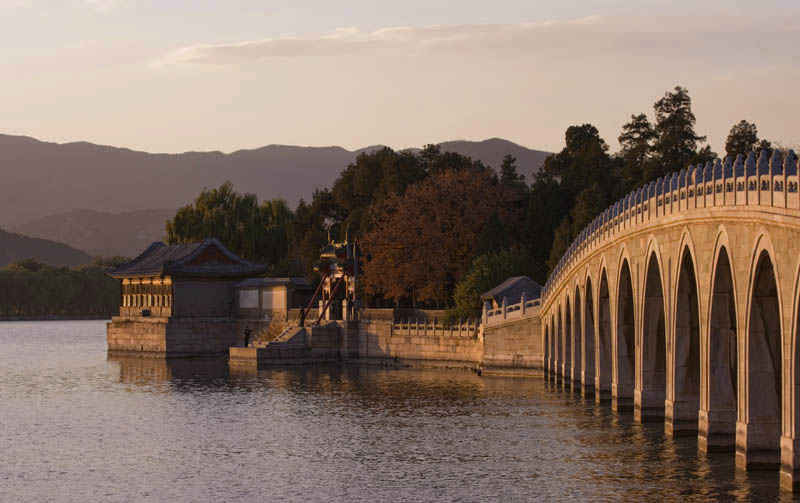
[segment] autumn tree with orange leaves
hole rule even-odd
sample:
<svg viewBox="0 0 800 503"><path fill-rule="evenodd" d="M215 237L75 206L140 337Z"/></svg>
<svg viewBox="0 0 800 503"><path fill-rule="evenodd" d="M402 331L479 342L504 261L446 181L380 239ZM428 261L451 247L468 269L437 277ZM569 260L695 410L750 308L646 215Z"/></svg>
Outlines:
<svg viewBox="0 0 800 503"><path fill-rule="evenodd" d="M403 196L392 196L383 201L375 213L373 229L363 237L362 246L368 258L364 266L365 290L370 293L397 300L403 298L425 302L448 303L455 285L468 271L487 221L508 223L509 213L504 203L513 197L507 186L501 184L490 170L452 169L429 175L425 180L408 188Z"/></svg>

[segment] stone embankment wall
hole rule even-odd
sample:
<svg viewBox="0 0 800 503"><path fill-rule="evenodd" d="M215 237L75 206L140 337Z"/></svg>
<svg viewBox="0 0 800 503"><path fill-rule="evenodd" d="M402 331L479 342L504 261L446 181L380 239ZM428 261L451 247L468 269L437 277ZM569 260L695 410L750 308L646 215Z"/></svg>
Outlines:
<svg viewBox="0 0 800 503"><path fill-rule="evenodd" d="M433 321L399 322L388 320L334 321L313 327L307 326L301 337L292 340L272 342L266 347L242 348L244 327L250 327L254 336L264 337L266 333L273 338L285 328L298 325L300 313L288 312L269 320L216 318L136 318L116 317L108 324L107 337L109 354L167 357L184 357L229 354L231 363L248 365L263 364L310 363L328 361L360 360L365 363L373 363L470 369L475 370L483 368L496 373L530 373L542 366L542 344L538 316L533 316L539 309L528 309L523 317L514 315L514 307L507 309L506 319L499 315L488 326L470 323L446 327Z"/></svg>
<svg viewBox="0 0 800 503"><path fill-rule="evenodd" d="M505 301L499 309L492 309L487 306L484 312L483 333L484 341L483 370L488 373L521 375L538 374L543 370L544 359L541 320L541 305L539 299L527 300L523 297L518 304L508 305Z"/></svg>
<svg viewBox="0 0 800 503"><path fill-rule="evenodd" d="M428 366L477 369L481 367L483 356L483 341L477 326L464 326L459 330L452 331L439 325L427 324L398 324L382 321L363 321L359 323L358 338L358 358L368 361L379 362L389 360L416 366Z"/></svg>
<svg viewBox="0 0 800 503"><path fill-rule="evenodd" d="M183 319L148 318L128 319L116 316L107 326L107 345L109 354L161 357L183 357L225 355L231 346L241 345L241 335L236 328L236 322L229 318L204 318Z"/></svg>

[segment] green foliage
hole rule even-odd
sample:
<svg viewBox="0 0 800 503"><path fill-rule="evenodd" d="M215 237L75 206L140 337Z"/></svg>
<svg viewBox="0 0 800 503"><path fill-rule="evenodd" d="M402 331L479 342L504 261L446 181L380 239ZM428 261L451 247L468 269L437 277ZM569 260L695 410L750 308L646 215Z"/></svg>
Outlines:
<svg viewBox="0 0 800 503"><path fill-rule="evenodd" d="M506 154L503 158L500 170L500 183L508 187L521 193L528 193L528 188L524 175L518 173L516 163L516 158L512 155Z"/></svg>
<svg viewBox="0 0 800 503"><path fill-rule="evenodd" d="M531 254L549 269L553 268L574 237L605 205L615 194L621 183L617 175L621 161L608 155L608 146L600 136L598 130L590 124L568 127L565 136L565 147L562 151L547 158L541 172L537 175L532 192L533 196L529 205L526 226L527 241L532 249ZM534 277L537 281L543 281L542 275L537 270ZM541 204L547 199L546 205Z"/></svg>
<svg viewBox="0 0 800 503"><path fill-rule="evenodd" d="M408 186L421 180L426 176L419 159L413 153L403 152L396 152L387 147L372 153L361 153L356 160L345 169L333 184L332 193L333 199L343 218L340 224L355 236L360 236L369 230L370 218L370 210L373 204L382 200L391 195L402 195Z"/></svg>
<svg viewBox="0 0 800 503"><path fill-rule="evenodd" d="M241 195L235 192L230 182L226 182L217 189L208 190L204 189L192 204L179 209L174 218L166 223L167 239L169 243L181 243L196 242L214 236L233 252L246 259L274 266L282 261L286 255L288 247L287 228L292 218L292 213L284 201L279 199L264 202L259 206L256 195L248 193Z"/></svg>
<svg viewBox="0 0 800 503"><path fill-rule="evenodd" d="M599 132L592 124L585 124L578 126L570 126L565 133L565 146L562 151L547 158L541 172L537 175L536 179L557 180L566 197L566 212L572 206L577 195L590 184L596 183L607 192L613 191L616 181L613 174L617 162L608 155L608 144L599 136Z"/></svg>
<svg viewBox="0 0 800 503"><path fill-rule="evenodd" d="M481 255L509 247L511 244L511 239L505 230L504 225L496 211L491 214L491 216L485 222L481 233L477 241L475 253Z"/></svg>
<svg viewBox="0 0 800 503"><path fill-rule="evenodd" d="M482 310L481 295L511 277L516 276L529 275L530 257L524 249L516 247L481 255L474 259L468 273L455 287L454 296L455 307L447 311L447 320L452 322L461 319L473 319L480 318Z"/></svg>
<svg viewBox="0 0 800 503"><path fill-rule="evenodd" d="M550 256L555 232L561 221L569 211L567 195L555 179L542 176L537 178L532 186L523 226L523 234L521 242L526 246L531 257L532 270L531 278L543 284L547 278L548 268L547 264Z"/></svg>
<svg viewBox="0 0 800 503"><path fill-rule="evenodd" d="M7 317L87 316L110 317L118 312L120 293L119 281L104 275L107 268L104 263L109 259L96 259L94 263L80 266L72 269L51 267L32 259L25 259L0 270L0 316Z"/></svg>
<svg viewBox="0 0 800 503"><path fill-rule="evenodd" d="M738 154L745 156L751 152L758 152L761 150L772 150L772 144L767 140L758 138L758 133L756 124L743 120L732 127L726 140L725 149L727 156L734 157Z"/></svg>
<svg viewBox="0 0 800 503"><path fill-rule="evenodd" d="M704 142L707 137L696 135L694 128L696 119L691 109L691 99L686 88L677 85L672 92L666 92L664 96L654 104L655 118L655 130L657 137L653 147L655 162L648 165L645 173L644 180L648 181L688 166L696 156L698 142Z"/></svg>
<svg viewBox="0 0 800 503"><path fill-rule="evenodd" d="M621 149L618 155L622 159L621 178L622 192L626 192L646 182L645 175L646 166L652 161L652 154L653 144L657 136L654 128L645 114L631 115L631 121L623 125L622 132L618 138Z"/></svg>

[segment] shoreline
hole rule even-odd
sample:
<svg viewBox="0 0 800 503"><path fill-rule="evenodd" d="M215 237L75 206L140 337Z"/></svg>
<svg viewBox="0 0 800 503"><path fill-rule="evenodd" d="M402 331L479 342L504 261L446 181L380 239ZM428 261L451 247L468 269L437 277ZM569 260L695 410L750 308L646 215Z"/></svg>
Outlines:
<svg viewBox="0 0 800 503"><path fill-rule="evenodd" d="M39 316L0 316L0 322L29 321L76 321L99 320L106 320L110 321L112 315L41 315Z"/></svg>

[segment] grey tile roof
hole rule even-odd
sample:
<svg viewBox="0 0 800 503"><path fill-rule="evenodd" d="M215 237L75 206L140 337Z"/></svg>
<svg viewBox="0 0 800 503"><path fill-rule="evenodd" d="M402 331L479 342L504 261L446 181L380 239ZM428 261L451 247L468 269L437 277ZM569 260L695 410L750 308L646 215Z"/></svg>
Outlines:
<svg viewBox="0 0 800 503"><path fill-rule="evenodd" d="M128 277L153 276L167 275L193 277L241 277L262 274L268 269L264 266L246 261L235 255L216 239L210 238L198 243L175 244L167 245L161 242L155 242L136 258L108 272L109 276L119 279ZM215 247L233 263L206 262L201 264L191 264L192 260L209 247Z"/></svg>
<svg viewBox="0 0 800 503"><path fill-rule="evenodd" d="M542 286L527 276L509 277L499 285L481 295L482 300L493 300L500 304L506 298L508 304L515 304L519 302L524 291L528 300L539 298L541 295Z"/></svg>

